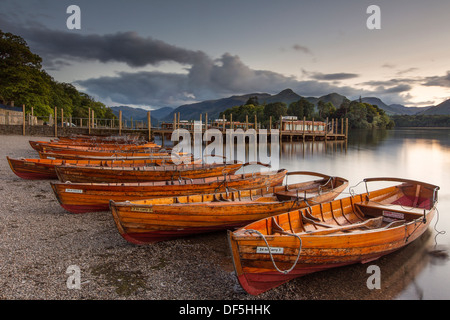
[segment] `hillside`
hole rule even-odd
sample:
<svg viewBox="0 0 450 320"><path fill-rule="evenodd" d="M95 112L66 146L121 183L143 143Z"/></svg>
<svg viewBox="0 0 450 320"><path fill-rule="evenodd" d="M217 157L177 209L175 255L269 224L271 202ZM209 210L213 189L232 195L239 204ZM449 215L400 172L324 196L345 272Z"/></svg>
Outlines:
<svg viewBox="0 0 450 320"><path fill-rule="evenodd" d="M450 115L450 99L438 104L440 105L430 107L423 111L418 113L420 115Z"/></svg>
<svg viewBox="0 0 450 320"><path fill-rule="evenodd" d="M214 100L210 100L192 104L182 105L166 116L164 120L169 121L173 120L173 114L179 112L181 119L189 120L190 119L199 119L200 115L207 112L210 119L218 116L223 111L234 106L238 106L243 104L251 97L256 96L260 104L276 102L283 102L288 105L292 102L300 100L301 96L290 89L286 89L275 95L271 95L266 93L255 93ZM416 107L407 107L397 104L387 105L380 99L376 97L363 97L361 101L377 106L386 111L387 115L413 115L419 112L423 112L431 107L420 108ZM325 102L332 102L337 109L347 97L336 93L331 93L320 97L305 97L305 99L317 106L317 103L321 100Z"/></svg>
<svg viewBox="0 0 450 320"><path fill-rule="evenodd" d="M209 100L196 103L183 105L175 108L164 107L156 110L152 110L152 123L155 124L154 120L165 121L173 121L174 113L179 113L182 120L196 120L200 118L200 114L208 113L208 118L211 119L217 118L221 112L231 107L245 104L250 97L257 97L260 104L266 104L276 102L283 102L287 105L293 102L300 100L302 97L290 89L286 89L275 95L264 93L253 93L242 95L236 95L225 98L213 100ZM414 115L418 114L435 115L450 115L450 99L436 106L422 107L408 107L398 104L394 104L388 105L379 98L375 97L363 97L360 101L374 105L384 110L388 115ZM322 100L324 103L331 102L337 109L347 97L336 93L331 93L320 97L305 97L305 99L312 103L317 107L318 102ZM122 108L124 120L131 117L135 120L142 120L146 119L147 110L139 109L127 107L111 107L115 114L118 115L118 108Z"/></svg>
<svg viewBox="0 0 450 320"><path fill-rule="evenodd" d="M133 119L134 121L138 120L147 121L147 114L148 110L143 110L145 109L126 106L114 106L116 107L110 107L115 116L119 117L119 111L122 111L122 116L124 120L128 120ZM174 108L166 107L154 110L151 110L151 121L153 126L157 125L159 120L165 117L169 113L174 110L172 109Z"/></svg>
<svg viewBox="0 0 450 320"><path fill-rule="evenodd" d="M183 105L177 108L167 116L164 119L168 121L173 120L173 114L180 112L180 118L186 120L193 119L198 120L201 114L209 113L208 114L209 119L217 118L221 112L231 107L241 105L246 103L250 97L257 97L260 104L261 103L283 102L287 104L298 100L302 97L295 93L290 89L286 89L276 95L272 95L265 93L254 93L214 100L205 101L193 104Z"/></svg>

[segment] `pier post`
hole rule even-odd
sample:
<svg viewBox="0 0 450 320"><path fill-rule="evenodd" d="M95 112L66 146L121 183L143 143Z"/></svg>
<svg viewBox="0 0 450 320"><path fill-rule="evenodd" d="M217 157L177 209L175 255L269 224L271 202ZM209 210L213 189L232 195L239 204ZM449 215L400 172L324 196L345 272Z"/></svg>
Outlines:
<svg viewBox="0 0 450 320"><path fill-rule="evenodd" d="M348 135L348 118L346 118L346 125L345 138L347 141Z"/></svg>
<svg viewBox="0 0 450 320"><path fill-rule="evenodd" d="M303 128L302 139L304 143L305 141L305 130L306 122L306 118L304 115L303 120Z"/></svg>
<svg viewBox="0 0 450 320"><path fill-rule="evenodd" d="M312 120L312 139L314 143L315 140L315 130L314 121L314 117Z"/></svg>
<svg viewBox="0 0 450 320"><path fill-rule="evenodd" d="M282 115L280 115L280 120L279 131L280 145L282 141L283 131Z"/></svg>
<svg viewBox="0 0 450 320"><path fill-rule="evenodd" d="M148 132L148 141L151 142L151 113L149 110L147 113Z"/></svg>

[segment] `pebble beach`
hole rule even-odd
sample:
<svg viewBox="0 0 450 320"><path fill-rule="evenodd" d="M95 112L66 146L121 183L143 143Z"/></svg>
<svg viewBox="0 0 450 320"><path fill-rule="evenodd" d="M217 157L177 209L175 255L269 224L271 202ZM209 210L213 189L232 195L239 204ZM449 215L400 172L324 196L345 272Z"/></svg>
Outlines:
<svg viewBox="0 0 450 320"><path fill-rule="evenodd" d="M236 280L225 231L195 236L148 245L135 245L127 242L118 233L110 212L75 214L65 211L59 204L50 186L51 180L25 180L15 175L9 167L6 157L19 158L38 158L38 154L29 146L29 140L41 140L48 141L52 138L9 135L2 135L0 139L1 156L0 161L0 299L7 300L216 300L296 300L365 299L392 299L398 291L393 285L381 290L369 290L366 285L368 266L360 265L338 268L296 279L258 296L252 296L243 291ZM70 288L67 281L71 275L70 266L75 266L80 270L81 288ZM383 269L396 262L392 257L387 260L380 259L378 263ZM403 251L398 253L399 265L404 266L400 259Z"/></svg>

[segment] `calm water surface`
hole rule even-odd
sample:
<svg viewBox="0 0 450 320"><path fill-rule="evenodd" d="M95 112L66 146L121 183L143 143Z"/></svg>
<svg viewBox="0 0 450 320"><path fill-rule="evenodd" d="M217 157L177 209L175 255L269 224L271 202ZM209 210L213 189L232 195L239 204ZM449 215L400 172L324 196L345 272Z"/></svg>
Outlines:
<svg viewBox="0 0 450 320"><path fill-rule="evenodd" d="M438 213L431 224L427 233L411 248L403 248L404 257L402 261L398 262L398 255L384 257L381 273L382 290L390 288L389 295L397 299L450 299L450 137L450 129L397 129L384 131L351 131L348 143L342 142L295 142L283 143L281 147L280 167L293 171L315 171L346 178L351 186L356 186L355 193L365 192L364 184L357 185L365 178L374 177L396 177L417 180L440 186L438 207ZM369 184L369 191L384 185ZM342 196L348 196L347 189ZM383 297L382 293L377 297ZM391 263L392 269L388 268Z"/></svg>

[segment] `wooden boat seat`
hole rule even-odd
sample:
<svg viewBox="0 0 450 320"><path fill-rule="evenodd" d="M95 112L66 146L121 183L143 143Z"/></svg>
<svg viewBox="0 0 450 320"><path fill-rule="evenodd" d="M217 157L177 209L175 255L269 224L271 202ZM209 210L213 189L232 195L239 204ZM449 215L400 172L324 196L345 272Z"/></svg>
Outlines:
<svg viewBox="0 0 450 320"><path fill-rule="evenodd" d="M299 192L298 194L296 190L291 190L293 191L281 191L275 192L276 198L277 196L278 201L284 201L295 200L298 195L299 200L307 199L312 197L317 196L317 193Z"/></svg>
<svg viewBox="0 0 450 320"><path fill-rule="evenodd" d="M362 222L340 226L335 226L331 228L306 231L305 233L309 235L324 235L331 234L339 232L348 232L353 230L362 228L367 229L377 229L381 227L383 217L379 216L381 217L372 218Z"/></svg>
<svg viewBox="0 0 450 320"><path fill-rule="evenodd" d="M385 204L373 201L366 201L363 203L354 204L356 205L364 215L375 216L383 216L389 218L393 220L405 220L410 221L419 218L423 217L426 210L419 208L415 208L407 207L399 205L391 204Z"/></svg>

